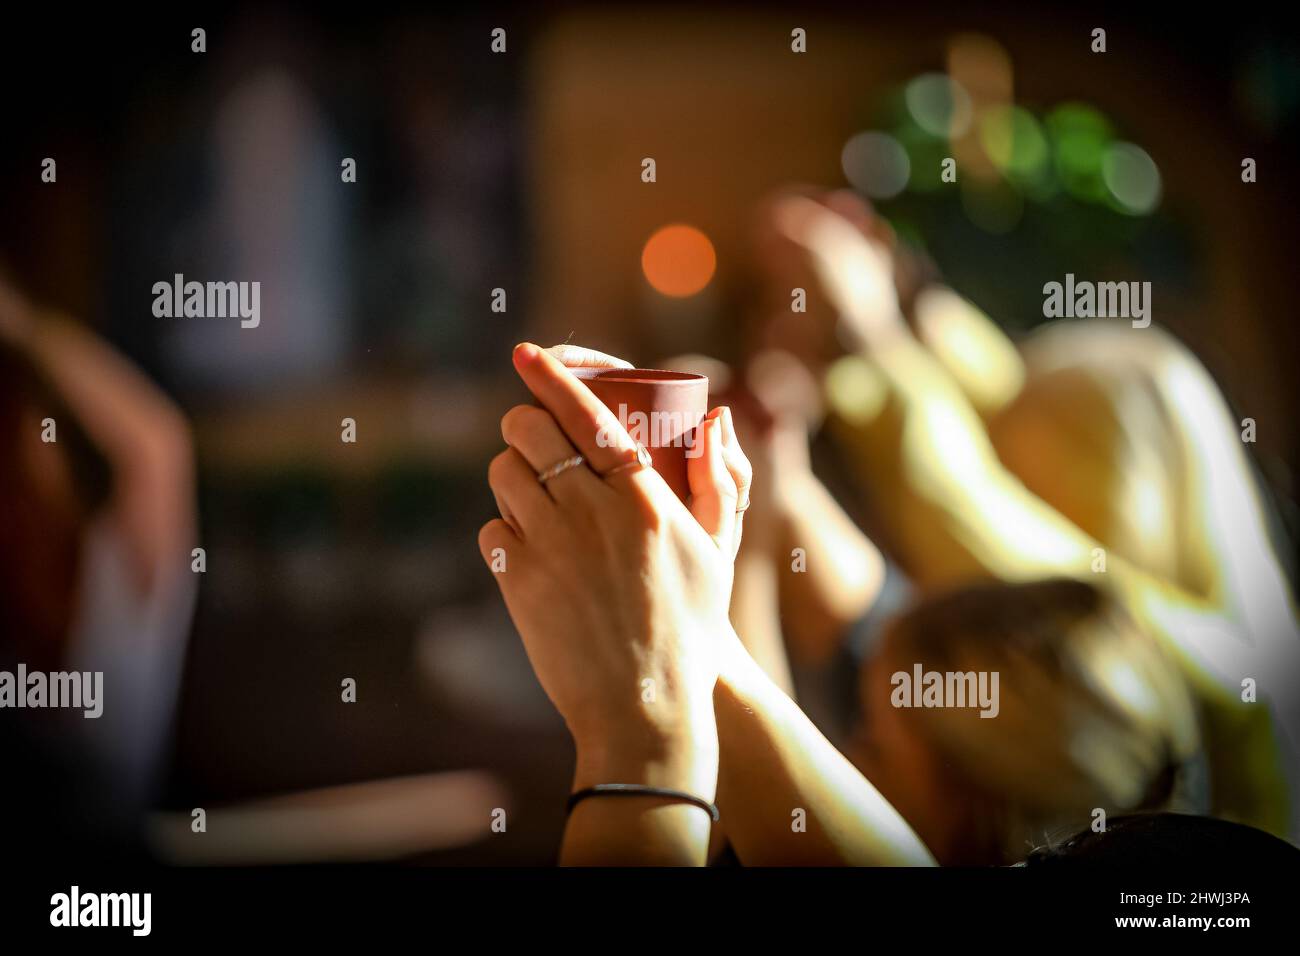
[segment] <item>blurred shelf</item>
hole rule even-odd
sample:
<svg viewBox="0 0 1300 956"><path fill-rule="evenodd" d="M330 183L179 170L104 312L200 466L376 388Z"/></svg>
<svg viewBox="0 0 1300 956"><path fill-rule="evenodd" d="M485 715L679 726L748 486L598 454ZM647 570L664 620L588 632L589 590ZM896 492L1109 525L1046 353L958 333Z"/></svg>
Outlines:
<svg viewBox="0 0 1300 956"><path fill-rule="evenodd" d="M515 399L508 384L476 378L444 376L408 382L362 378L245 401L195 415L194 438L198 460L203 470L225 474L248 472L260 473L287 468L315 468L352 477L371 477L394 460L473 463L487 458L501 447L499 418ZM344 443L342 422L346 417L356 421L356 441Z"/></svg>

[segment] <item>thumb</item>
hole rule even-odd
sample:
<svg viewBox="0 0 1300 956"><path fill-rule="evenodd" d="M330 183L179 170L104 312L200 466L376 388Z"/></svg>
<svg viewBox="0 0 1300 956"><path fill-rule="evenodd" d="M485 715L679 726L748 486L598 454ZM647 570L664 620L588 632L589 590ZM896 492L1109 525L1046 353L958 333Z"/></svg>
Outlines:
<svg viewBox="0 0 1300 956"><path fill-rule="evenodd" d="M731 556L738 501L737 487L722 454L722 422L716 417L703 420L699 427L700 454L687 458L687 476L691 496L688 510L726 555Z"/></svg>
<svg viewBox="0 0 1300 956"><path fill-rule="evenodd" d="M545 350L566 367L573 368L579 367L618 368L629 369L633 368L632 364L619 358L588 348L566 344L559 344Z"/></svg>

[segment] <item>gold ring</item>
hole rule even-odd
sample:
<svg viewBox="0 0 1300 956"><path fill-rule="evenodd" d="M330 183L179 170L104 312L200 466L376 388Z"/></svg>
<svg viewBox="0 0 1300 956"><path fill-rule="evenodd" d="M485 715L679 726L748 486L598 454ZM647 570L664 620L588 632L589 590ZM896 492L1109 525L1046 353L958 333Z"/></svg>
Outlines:
<svg viewBox="0 0 1300 956"><path fill-rule="evenodd" d="M577 455L572 457L565 459L539 473L536 479L543 485L550 480L571 469L583 465L585 461L584 456Z"/></svg>
<svg viewBox="0 0 1300 956"><path fill-rule="evenodd" d="M649 452L641 443L637 443L636 456L635 460L619 465L603 473L600 477L607 479L612 476L630 470L639 470L653 465L653 459Z"/></svg>

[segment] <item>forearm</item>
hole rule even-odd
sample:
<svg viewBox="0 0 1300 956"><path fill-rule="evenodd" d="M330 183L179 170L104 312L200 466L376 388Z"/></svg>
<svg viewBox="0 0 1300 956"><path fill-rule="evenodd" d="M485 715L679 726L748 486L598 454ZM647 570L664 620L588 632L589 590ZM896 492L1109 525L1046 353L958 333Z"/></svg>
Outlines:
<svg viewBox="0 0 1300 956"><path fill-rule="evenodd" d="M802 659L821 662L838 647L846 628L863 617L877 596L884 578L884 562L878 549L836 502L828 490L810 471L791 477L782 496L789 502L782 543L778 553L783 614ZM796 549L800 549L802 562L799 568L791 566Z"/></svg>
<svg viewBox="0 0 1300 956"><path fill-rule="evenodd" d="M1090 573L1093 540L1026 489L1000 462L979 417L939 365L916 340L905 336L877 354L856 360L885 384L887 398L873 415L860 414L851 397L832 392L831 400L838 413L836 425L861 476L872 488L908 569L923 585L941 585L979 575L1015 581L1052 574L1078 575Z"/></svg>
<svg viewBox="0 0 1300 956"><path fill-rule="evenodd" d="M793 694L793 683L781 623L782 615L779 601L781 556L743 546L736 560L730 615L731 624L737 634L742 634L745 648L777 685L788 693Z"/></svg>
<svg viewBox="0 0 1300 956"><path fill-rule="evenodd" d="M714 698L720 745L718 800L726 832L741 862L749 865L930 865L933 859L905 821L853 765L826 740L804 713L751 661L737 653L717 685Z"/></svg>
<svg viewBox="0 0 1300 956"><path fill-rule="evenodd" d="M188 424L179 409L134 366L91 333L63 317L51 317L34 326L29 338L34 355L95 445L108 457L114 476L114 494L110 502L112 517L123 525L138 572L137 577L142 588L152 588L158 579L187 566L195 532L193 455Z"/></svg>
<svg viewBox="0 0 1300 956"><path fill-rule="evenodd" d="M934 283L921 290L914 300L912 314L914 326L919 339L985 423L989 422L1021 392L1026 376L1025 363L1016 346L1001 328L972 303L946 286Z"/></svg>

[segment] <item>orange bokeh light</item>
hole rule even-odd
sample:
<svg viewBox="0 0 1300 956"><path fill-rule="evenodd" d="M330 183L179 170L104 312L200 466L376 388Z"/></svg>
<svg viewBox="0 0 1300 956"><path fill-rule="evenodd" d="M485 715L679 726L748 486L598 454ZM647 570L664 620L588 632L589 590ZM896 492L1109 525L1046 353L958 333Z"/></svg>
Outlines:
<svg viewBox="0 0 1300 956"><path fill-rule="evenodd" d="M643 272L650 285L665 296L686 297L696 294L706 286L713 277L716 267L716 255L713 245L705 234L691 225L673 224L661 228L647 240L641 256Z"/></svg>

